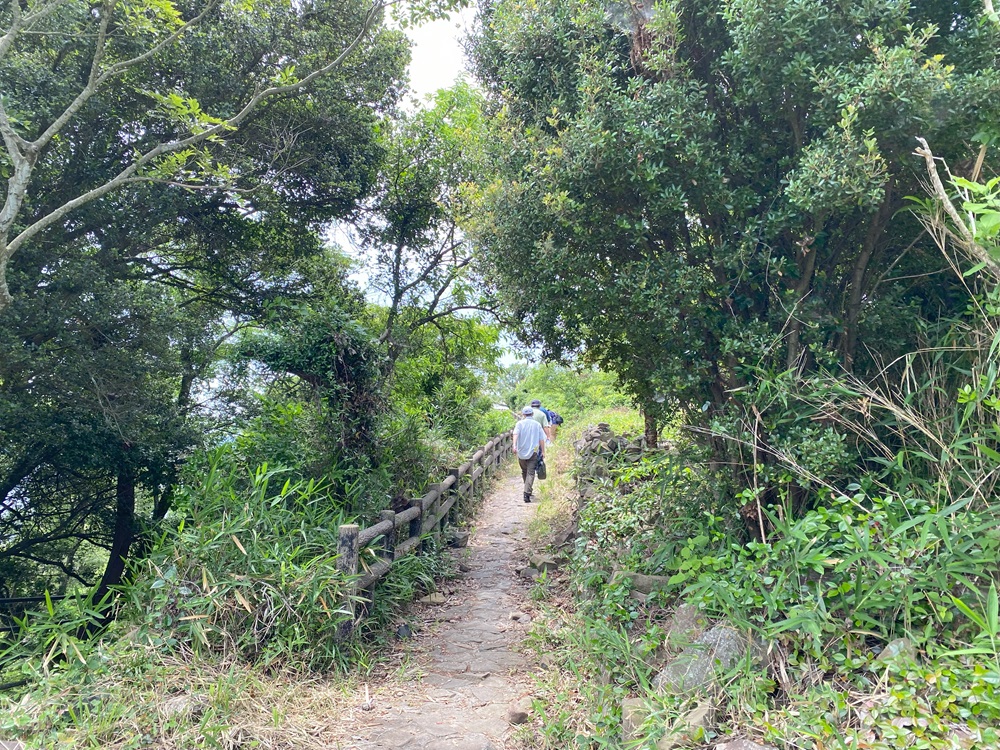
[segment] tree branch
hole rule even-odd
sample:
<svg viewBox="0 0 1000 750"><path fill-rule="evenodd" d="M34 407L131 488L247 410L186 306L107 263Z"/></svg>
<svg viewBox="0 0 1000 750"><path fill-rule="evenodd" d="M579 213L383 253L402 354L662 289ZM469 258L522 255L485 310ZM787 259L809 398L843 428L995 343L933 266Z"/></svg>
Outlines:
<svg viewBox="0 0 1000 750"><path fill-rule="evenodd" d="M467 310L474 310L487 313L491 315L499 322L506 322L496 308L487 307L482 305L454 305L435 313L427 315L415 321L411 328L414 329L451 315L456 312Z"/></svg>
<svg viewBox="0 0 1000 750"><path fill-rule="evenodd" d="M81 577L77 572L64 562L56 560L50 560L36 556L26 552L18 552L11 556L32 561L41 565L46 565L58 568L66 575L76 580L87 587L91 587L94 583Z"/></svg>
<svg viewBox="0 0 1000 750"><path fill-rule="evenodd" d="M84 104L107 78L121 71L121 66L132 67L173 41L204 17L218 0L212 0L204 11L146 53L112 67L99 76L95 86L90 82L69 107L30 146L32 152L20 170L15 161L15 173L8 181L8 196L0 216L0 312L11 302L6 280L6 265L24 243L60 220L75 209L94 201L130 182L148 180L139 173L159 157L204 142L235 129L263 102L273 97L301 91L314 81L340 67L368 35L376 17L385 6L384 0L375 0L366 13L360 31L335 59L294 83L268 87L255 93L234 116L186 137L159 144L144 153L108 181L67 202L27 227L9 242L4 242L6 234L14 224L26 196L34 160L39 152Z"/></svg>
<svg viewBox="0 0 1000 750"><path fill-rule="evenodd" d="M941 227L956 240L958 245L977 263L982 263L984 267L988 268L993 276L1000 278L1000 265L993 258L986 249L977 242L974 235L967 225L950 199L938 173L935 158L925 139L918 137L919 147L915 150L915 154L924 158L929 178L932 193L951 220L955 230L960 234L956 237L947 227Z"/></svg>

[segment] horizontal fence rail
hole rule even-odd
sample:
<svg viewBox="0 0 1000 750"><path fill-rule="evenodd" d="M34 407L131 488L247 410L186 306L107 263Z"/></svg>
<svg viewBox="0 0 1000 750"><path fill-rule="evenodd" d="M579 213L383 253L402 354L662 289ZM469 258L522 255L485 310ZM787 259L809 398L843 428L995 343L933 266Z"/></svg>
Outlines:
<svg viewBox="0 0 1000 750"><path fill-rule="evenodd" d="M513 453L513 432L509 431L492 439L468 461L457 468L449 470L447 479L431 486L424 496L409 501L409 507L401 512L381 511L378 523L363 529L354 523L339 526L337 567L354 583L343 608L350 616L341 628L340 638L348 637L373 602L376 585L390 570L394 561L418 549L429 535L439 541L447 526L455 521L460 501L473 497L482 490L485 482ZM372 555L361 555L369 547Z"/></svg>

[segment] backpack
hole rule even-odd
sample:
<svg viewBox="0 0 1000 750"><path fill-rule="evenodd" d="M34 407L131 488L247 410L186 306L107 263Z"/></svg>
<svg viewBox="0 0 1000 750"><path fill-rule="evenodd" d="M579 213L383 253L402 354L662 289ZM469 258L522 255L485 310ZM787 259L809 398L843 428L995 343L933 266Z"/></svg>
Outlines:
<svg viewBox="0 0 1000 750"><path fill-rule="evenodd" d="M553 411L549 413L550 415L550 422L554 425L558 426L563 424L563 418L556 412Z"/></svg>

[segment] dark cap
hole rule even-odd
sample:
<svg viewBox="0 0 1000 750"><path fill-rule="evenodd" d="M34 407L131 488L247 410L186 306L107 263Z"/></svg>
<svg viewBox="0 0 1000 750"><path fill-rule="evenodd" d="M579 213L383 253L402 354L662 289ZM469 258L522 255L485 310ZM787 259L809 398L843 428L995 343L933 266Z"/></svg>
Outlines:
<svg viewBox="0 0 1000 750"><path fill-rule="evenodd" d="M542 405L541 404L540 400L536 399L531 401L531 406L534 407L539 407Z"/></svg>

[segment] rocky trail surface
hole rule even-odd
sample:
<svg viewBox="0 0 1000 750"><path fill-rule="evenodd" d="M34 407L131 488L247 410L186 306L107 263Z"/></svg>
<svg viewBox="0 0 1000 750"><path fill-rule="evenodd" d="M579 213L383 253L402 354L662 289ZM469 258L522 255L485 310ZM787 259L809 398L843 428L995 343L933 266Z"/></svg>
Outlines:
<svg viewBox="0 0 1000 750"><path fill-rule="evenodd" d="M518 649L530 623L526 582L516 573L527 555L526 527L536 505L523 503L521 478L515 466L500 476L481 508L472 537L459 559L464 572L458 580L444 586L444 596L432 597L441 603L418 603L417 617L422 620L415 638L403 642L397 655L402 667L379 683L363 686L368 693L359 696L363 703L346 717L339 750L506 750L515 746L510 739L517 723L528 719L531 660Z"/></svg>

